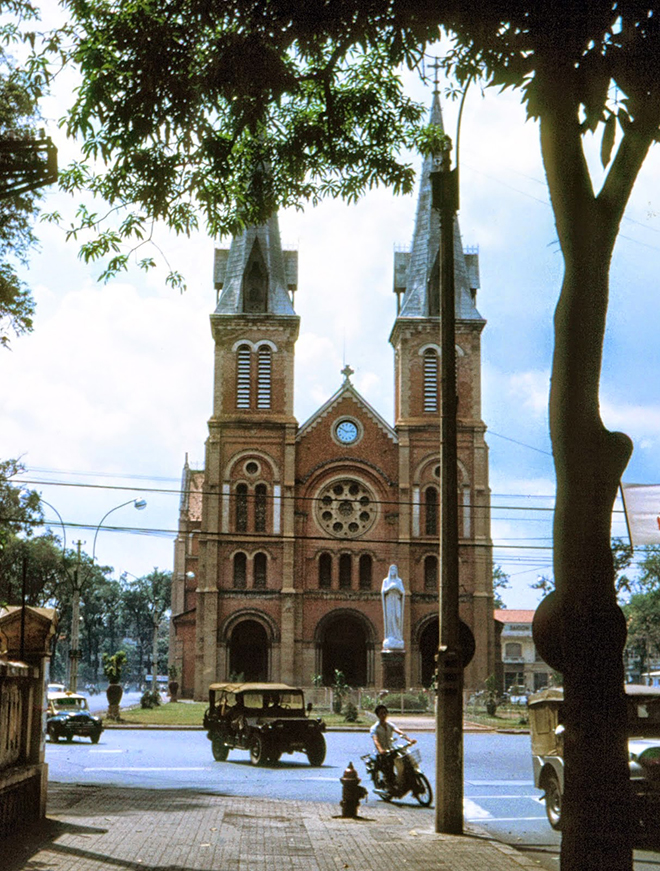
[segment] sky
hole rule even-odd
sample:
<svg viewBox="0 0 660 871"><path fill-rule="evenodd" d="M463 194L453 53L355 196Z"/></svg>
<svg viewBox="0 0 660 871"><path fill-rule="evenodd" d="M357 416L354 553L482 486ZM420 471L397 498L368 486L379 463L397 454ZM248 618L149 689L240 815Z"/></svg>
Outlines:
<svg viewBox="0 0 660 871"><path fill-rule="evenodd" d="M75 242L65 242L63 229L43 223L36 228L41 243L25 273L37 304L33 334L11 340L11 351L0 350L0 458L21 458L27 469L20 483L43 494L48 525L59 535L64 521L67 547L77 541L103 565L112 566L115 575L141 576L155 568L171 570L183 460L201 468L212 405L213 346L209 318L215 304L212 271L215 242L202 233L191 239L161 233L157 268L145 275L135 267L119 279L100 285L101 265L80 262ZM479 246L481 282L476 306L487 321L482 337L482 415L488 429L494 560L511 578L503 597L507 608L535 608L541 595L530 586L541 576L551 577L551 526L554 484L547 409L552 347L552 318L561 283L562 263L540 157L537 125L527 121L518 95L472 88L467 96L460 132L460 224L464 246ZM394 250L412 240L416 194L397 198L385 190L374 190L354 207L335 201L300 212L280 212L282 244L299 250L299 288L294 303L302 323L296 348L295 412L300 425L341 386L344 363L354 368L353 384L384 418L393 423L393 351L387 340L396 314L392 282ZM612 263L611 296L601 382L601 411L606 427L627 431L636 445L623 481L660 484L659 305L657 294L660 271L660 148L656 145L641 172L623 222ZM43 113L55 120L70 97L71 82L62 81ZM44 197L44 209L73 213L76 202L51 188ZM60 165L77 152L49 117L45 126L60 150ZM185 275L188 287L184 294L165 285L166 261ZM458 104L442 99L446 132L455 139ZM406 79L410 94L430 106L432 92L412 75ZM613 535L626 536L620 504L613 515ZM598 140L589 144L596 180ZM137 512L131 501L146 499L146 509ZM410 155L417 170L422 158Z"/></svg>

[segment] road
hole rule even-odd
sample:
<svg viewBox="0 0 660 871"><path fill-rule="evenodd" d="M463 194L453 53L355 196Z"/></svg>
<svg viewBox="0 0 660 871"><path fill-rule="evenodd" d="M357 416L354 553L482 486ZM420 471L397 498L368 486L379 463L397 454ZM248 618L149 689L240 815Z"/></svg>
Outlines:
<svg viewBox="0 0 660 871"><path fill-rule="evenodd" d="M231 795L337 802L341 799L340 777L349 761L353 762L364 785L370 786L361 757L372 749L367 733L331 732L326 735L328 751L324 766L313 769L302 754L285 755L279 764L269 769L251 766L246 751L231 751L227 763L214 762L205 733L201 731L107 729L97 746L78 738L71 744L47 744L46 760L49 765L49 778L54 781L161 789L175 788ZM493 836L512 845L550 871L558 869L560 835L548 826L540 792L533 787L528 735L467 733L465 737L465 764L464 811L466 821L479 826ZM422 756L422 768L434 785L435 734L429 732L415 733ZM410 795L397 804L409 810L415 825L434 827L434 810L421 808ZM660 861L659 853L636 851L634 871L657 871ZM368 803L379 800L370 792Z"/></svg>

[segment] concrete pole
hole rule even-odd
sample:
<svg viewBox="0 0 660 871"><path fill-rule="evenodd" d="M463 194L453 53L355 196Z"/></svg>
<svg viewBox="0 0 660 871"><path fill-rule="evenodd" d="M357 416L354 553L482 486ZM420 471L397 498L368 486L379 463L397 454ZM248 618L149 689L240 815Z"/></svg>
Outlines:
<svg viewBox="0 0 660 871"><path fill-rule="evenodd" d="M70 642L70 670L69 689L73 692L77 692L78 676L78 665L80 656L79 645L79 630L80 614L79 610L80 598L80 578L81 550L82 542L78 539L77 546L77 562L73 577L73 589L71 610L72 614L71 621L72 619Z"/></svg>
<svg viewBox="0 0 660 871"><path fill-rule="evenodd" d="M451 171L449 153L451 146L447 138L445 147L441 153L439 169L431 174L433 189L433 205L439 212L440 223L441 343L441 475L440 604L440 643L438 652L436 788L436 833L463 834L463 674L459 630L458 500L457 491L457 405L455 335L454 225L458 202L457 170Z"/></svg>

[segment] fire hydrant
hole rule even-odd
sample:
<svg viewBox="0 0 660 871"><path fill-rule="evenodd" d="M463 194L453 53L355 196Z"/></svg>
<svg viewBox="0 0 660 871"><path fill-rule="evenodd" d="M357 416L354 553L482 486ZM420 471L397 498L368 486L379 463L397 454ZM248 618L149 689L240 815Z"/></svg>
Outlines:
<svg viewBox="0 0 660 871"><path fill-rule="evenodd" d="M351 761L339 781L342 783L342 799L340 803L342 810L342 817L349 818L355 818L357 815L357 810L361 799L366 798L367 794L367 790L360 785L360 779Z"/></svg>

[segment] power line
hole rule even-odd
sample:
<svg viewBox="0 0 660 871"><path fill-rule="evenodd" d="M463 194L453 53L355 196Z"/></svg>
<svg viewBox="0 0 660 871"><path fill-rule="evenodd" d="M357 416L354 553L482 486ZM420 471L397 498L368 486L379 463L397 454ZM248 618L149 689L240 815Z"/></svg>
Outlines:
<svg viewBox="0 0 660 871"><path fill-rule="evenodd" d="M180 497L186 492L190 494L218 498L223 498L223 494L219 493L215 490L209 490L199 489L184 491L180 489L166 488L92 484L79 482L49 481L33 479L20 479L20 483L35 486L51 486L71 488L110 490L137 493L170 495ZM490 504L489 510L535 511L553 511L554 507L532 506L496 505ZM403 502L398 499L387 500L377 499L370 499L371 504L387 506L405 506L410 507L423 504L410 501ZM307 496L282 494L276 498L282 501L320 502L319 498L315 496ZM538 496L527 494L500 494L504 497L515 498L554 498L549 496L542 495ZM245 496L249 502L254 502L256 498L255 492L248 492ZM486 506L480 506L472 503L471 508L478 511L486 510ZM267 497L270 501L276 497L270 492ZM467 503L463 504L459 502L459 507L467 507ZM345 474L343 478L350 478L351 474Z"/></svg>

